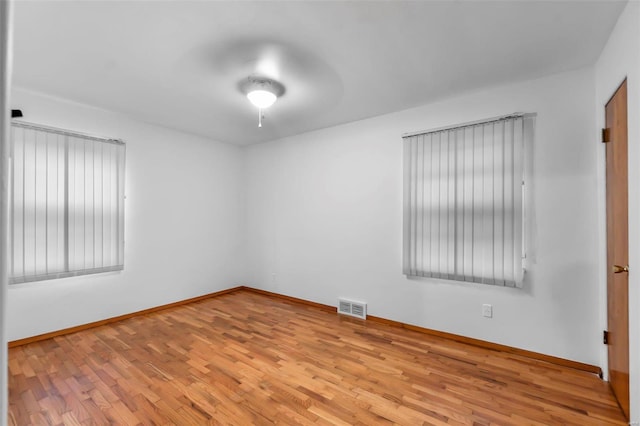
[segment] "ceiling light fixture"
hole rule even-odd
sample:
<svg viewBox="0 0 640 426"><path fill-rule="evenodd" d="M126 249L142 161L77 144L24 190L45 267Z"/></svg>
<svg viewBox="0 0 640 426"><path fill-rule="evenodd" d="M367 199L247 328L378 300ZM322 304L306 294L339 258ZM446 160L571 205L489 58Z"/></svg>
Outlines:
<svg viewBox="0 0 640 426"><path fill-rule="evenodd" d="M269 91L265 90L253 90L247 94L247 97L252 104L260 109L264 109L270 107L277 100L277 96L273 93Z"/></svg>
<svg viewBox="0 0 640 426"><path fill-rule="evenodd" d="M250 77L241 83L241 90L244 92L251 103L258 108L258 127L262 127L262 121L264 117L264 113L263 110L273 105L276 101L284 92L284 86L280 83L274 80L263 77Z"/></svg>

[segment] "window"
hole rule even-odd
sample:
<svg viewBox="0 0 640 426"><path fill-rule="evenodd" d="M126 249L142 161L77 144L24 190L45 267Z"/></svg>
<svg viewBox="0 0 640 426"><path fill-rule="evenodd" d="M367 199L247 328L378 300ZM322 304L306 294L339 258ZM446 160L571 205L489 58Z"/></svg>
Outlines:
<svg viewBox="0 0 640 426"><path fill-rule="evenodd" d="M121 141L101 138L14 121L11 128L10 208L10 283L16 283L119 270L123 270L124 258L124 174L125 146Z"/></svg>
<svg viewBox="0 0 640 426"><path fill-rule="evenodd" d="M525 147L529 145L533 132L533 115L514 114L510 116L404 136L404 232L403 273L408 276L433 277L444 279L517 287L522 286L525 253L524 228L524 191Z"/></svg>

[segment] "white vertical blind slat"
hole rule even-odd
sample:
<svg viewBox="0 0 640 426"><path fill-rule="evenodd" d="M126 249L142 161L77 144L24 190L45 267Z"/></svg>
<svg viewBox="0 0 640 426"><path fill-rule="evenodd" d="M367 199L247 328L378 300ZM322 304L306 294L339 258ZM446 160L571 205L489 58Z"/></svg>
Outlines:
<svg viewBox="0 0 640 426"><path fill-rule="evenodd" d="M524 148L533 133L525 129L527 117L513 116L506 118L404 137L404 170L405 185L403 270L406 275L433 277L508 286L521 286L523 277L523 260L525 244L523 237L524 195Z"/></svg>
<svg viewBox="0 0 640 426"><path fill-rule="evenodd" d="M507 121L505 124L506 129L505 134L508 138L505 144L505 160L504 169L505 173L504 188L505 203L504 234L504 264L505 286L513 279L514 274L512 257L514 252L514 219L515 217L513 213L514 201L513 163L514 157L513 142L514 130L513 121Z"/></svg>
<svg viewBox="0 0 640 426"><path fill-rule="evenodd" d="M24 168L23 173L24 178L23 207L24 227L23 232L24 236L23 241L23 255L24 273L35 274L35 171L35 145L33 137L33 132L24 132L25 139L23 163Z"/></svg>
<svg viewBox="0 0 640 426"><path fill-rule="evenodd" d="M514 163L513 167L514 173L513 177L514 187L514 206L513 210L514 220L514 246L513 265L514 275L512 281L513 286L517 282L522 279L523 264L522 259L524 254L523 245L523 197L522 188L524 181L523 169L524 165L524 121L521 117L515 120L514 125L516 129L514 137Z"/></svg>
<svg viewBox="0 0 640 426"><path fill-rule="evenodd" d="M412 241L410 225L411 221L411 204L410 200L411 188L411 139L406 137L403 141L403 152L404 156L403 173L404 188L403 195L403 271L404 275L410 275L410 245Z"/></svg>
<svg viewBox="0 0 640 426"><path fill-rule="evenodd" d="M416 152L416 160L414 169L416 178L416 183L414 186L415 206L414 213L414 231L417 235L419 229L424 227L424 220L426 217L424 214L423 207L420 203L420 199L422 198L424 204L424 181L422 177L424 174L424 157L420 158L420 152L421 144L417 137L414 141L414 148ZM418 259L418 248L424 246L424 240L417 239L414 249L413 267L415 271L420 271L420 264L423 259Z"/></svg>
<svg viewBox="0 0 640 426"><path fill-rule="evenodd" d="M494 243L493 262L493 269L495 284L500 285L504 285L504 225L504 209L505 209L503 188L504 184L504 126L504 122L494 123L494 163L493 176L494 180L493 217L493 239Z"/></svg>
<svg viewBox="0 0 640 426"><path fill-rule="evenodd" d="M77 269L77 265L75 264L76 238L76 216L75 195L77 182L76 175L76 157L75 138L69 137L67 141L67 164L68 169L67 176L67 203L66 201L68 219L67 223L68 231L67 229L68 240L67 261L69 269Z"/></svg>
<svg viewBox="0 0 640 426"><path fill-rule="evenodd" d="M118 233L117 237L118 243L118 253L117 264L122 265L124 264L124 250L125 222L124 211L125 189L124 183L125 169L125 146L123 145L117 149L117 173L118 191L116 195L117 207L117 215Z"/></svg>
<svg viewBox="0 0 640 426"><path fill-rule="evenodd" d="M416 152L412 155L413 161L411 172L412 170L412 205L413 207L411 212L412 224L411 235L417 235L417 207L418 209L417 199L418 171L417 173L418 159L417 151L418 145L414 139L411 146L412 152ZM416 275L416 256L418 240L414 238L411 248L411 271L412 275Z"/></svg>
<svg viewBox="0 0 640 426"><path fill-rule="evenodd" d="M13 251L15 247L15 235L14 231L15 217L15 210L13 206L15 205L15 186L16 184L14 175L15 171L14 158L15 160L15 139L16 129L12 127L10 129L9 152L10 158L11 160L9 164L10 165L9 174L11 180L9 190L9 200L10 205L9 212L9 225L8 229L9 241L9 250ZM9 276L13 276L15 272L14 262L10 262L8 266L9 272L8 270Z"/></svg>
<svg viewBox="0 0 640 426"><path fill-rule="evenodd" d="M118 228L119 232L118 237L118 265L124 265L124 230L125 226L124 221L124 201L125 197L124 192L124 175L126 158L125 157L125 147L123 144L120 149L118 149L118 222Z"/></svg>
<svg viewBox="0 0 640 426"><path fill-rule="evenodd" d="M464 257L464 267L462 274L464 280L470 280L473 276L473 194L474 150L473 138L474 136L474 128L465 129L464 165L462 171L462 177L464 184L464 193L462 201L462 205L464 221L464 239L463 243Z"/></svg>
<svg viewBox="0 0 640 426"><path fill-rule="evenodd" d="M447 179L449 183L449 189L447 209L448 215L448 231L449 239L448 237L447 268L447 279L453 279L455 275L456 264L457 260L456 242L457 238L457 219L456 215L457 195L457 185L455 177L456 161L457 132L451 130L448 134L448 143L447 141L449 162L448 169L448 174Z"/></svg>
<svg viewBox="0 0 640 426"><path fill-rule="evenodd" d="M431 155L427 163L430 167L429 179L430 201L428 208L426 212L429 219L429 238L427 242L429 247L429 261L431 276L437 276L439 271L437 267L438 245L438 199L439 195L438 191L439 187L438 176L439 170L438 166L439 162L439 147L438 143L439 137L439 133L432 134L431 147Z"/></svg>
<svg viewBox="0 0 640 426"><path fill-rule="evenodd" d="M455 250L456 255L454 267L454 277L456 273L462 275L464 270L464 187L465 183L464 178L464 158L465 154L464 135L464 129L454 129L456 135L455 142L455 150L456 156L455 169L453 179L455 180L456 194L456 201L454 214L456 218L456 224L454 240Z"/></svg>

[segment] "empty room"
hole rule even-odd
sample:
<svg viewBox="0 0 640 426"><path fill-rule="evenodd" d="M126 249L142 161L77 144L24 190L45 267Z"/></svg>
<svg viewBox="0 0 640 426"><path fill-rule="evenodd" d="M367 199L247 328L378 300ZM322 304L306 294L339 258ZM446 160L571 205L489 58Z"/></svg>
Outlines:
<svg viewBox="0 0 640 426"><path fill-rule="evenodd" d="M257 1L0 0L0 339L0 425L640 425L640 186L640 2L615 0Z"/></svg>

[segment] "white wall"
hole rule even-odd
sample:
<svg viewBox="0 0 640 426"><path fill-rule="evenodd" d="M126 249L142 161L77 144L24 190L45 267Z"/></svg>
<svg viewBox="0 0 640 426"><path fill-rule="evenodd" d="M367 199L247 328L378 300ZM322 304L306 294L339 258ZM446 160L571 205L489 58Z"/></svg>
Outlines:
<svg viewBox="0 0 640 426"><path fill-rule="evenodd" d="M399 321L597 365L601 365L601 334L598 316L598 244L595 188L596 146L594 139L593 105L595 101L593 69L586 69L522 83L489 89L413 109L296 136L247 148L247 223L250 276L249 284L272 291L334 306L340 296L369 302L369 314ZM431 279L409 280L401 273L402 223L402 133L498 116L516 111L538 113L533 153L534 245L530 250L535 260L530 266L523 290ZM494 304L494 319L486 319L481 316L482 303Z"/></svg>
<svg viewBox="0 0 640 426"><path fill-rule="evenodd" d="M630 387L631 421L640 423L640 275L637 271L640 270L640 195L637 191L640 175L640 115L640 2L629 2L622 14L595 66L596 98L595 109L597 129L604 127L604 107L623 80L627 77L628 109L628 117L629 197L629 263L631 272L629 274L629 323L630 345ZM597 167L599 227L599 269L600 329L607 329L606 303L607 299L606 282L606 210L605 187L605 156L604 147L600 146L597 152L596 163ZM601 350L603 359L608 355L604 345Z"/></svg>
<svg viewBox="0 0 640 426"><path fill-rule="evenodd" d="M9 180L8 167L9 147L7 142L9 131L9 91L12 69L12 12L12 1L2 1L0 5L0 145L0 425L7 425L8 389L8 367L6 312L7 302L7 263L8 257L7 253L8 207L8 186Z"/></svg>
<svg viewBox="0 0 640 426"><path fill-rule="evenodd" d="M12 106L23 110L26 121L123 139L126 143L125 268L123 272L13 285L8 291L8 338L13 340L120 315L229 288L242 283L241 274L244 261L243 153L240 148L199 137L135 121L122 115L17 89L12 92Z"/></svg>

